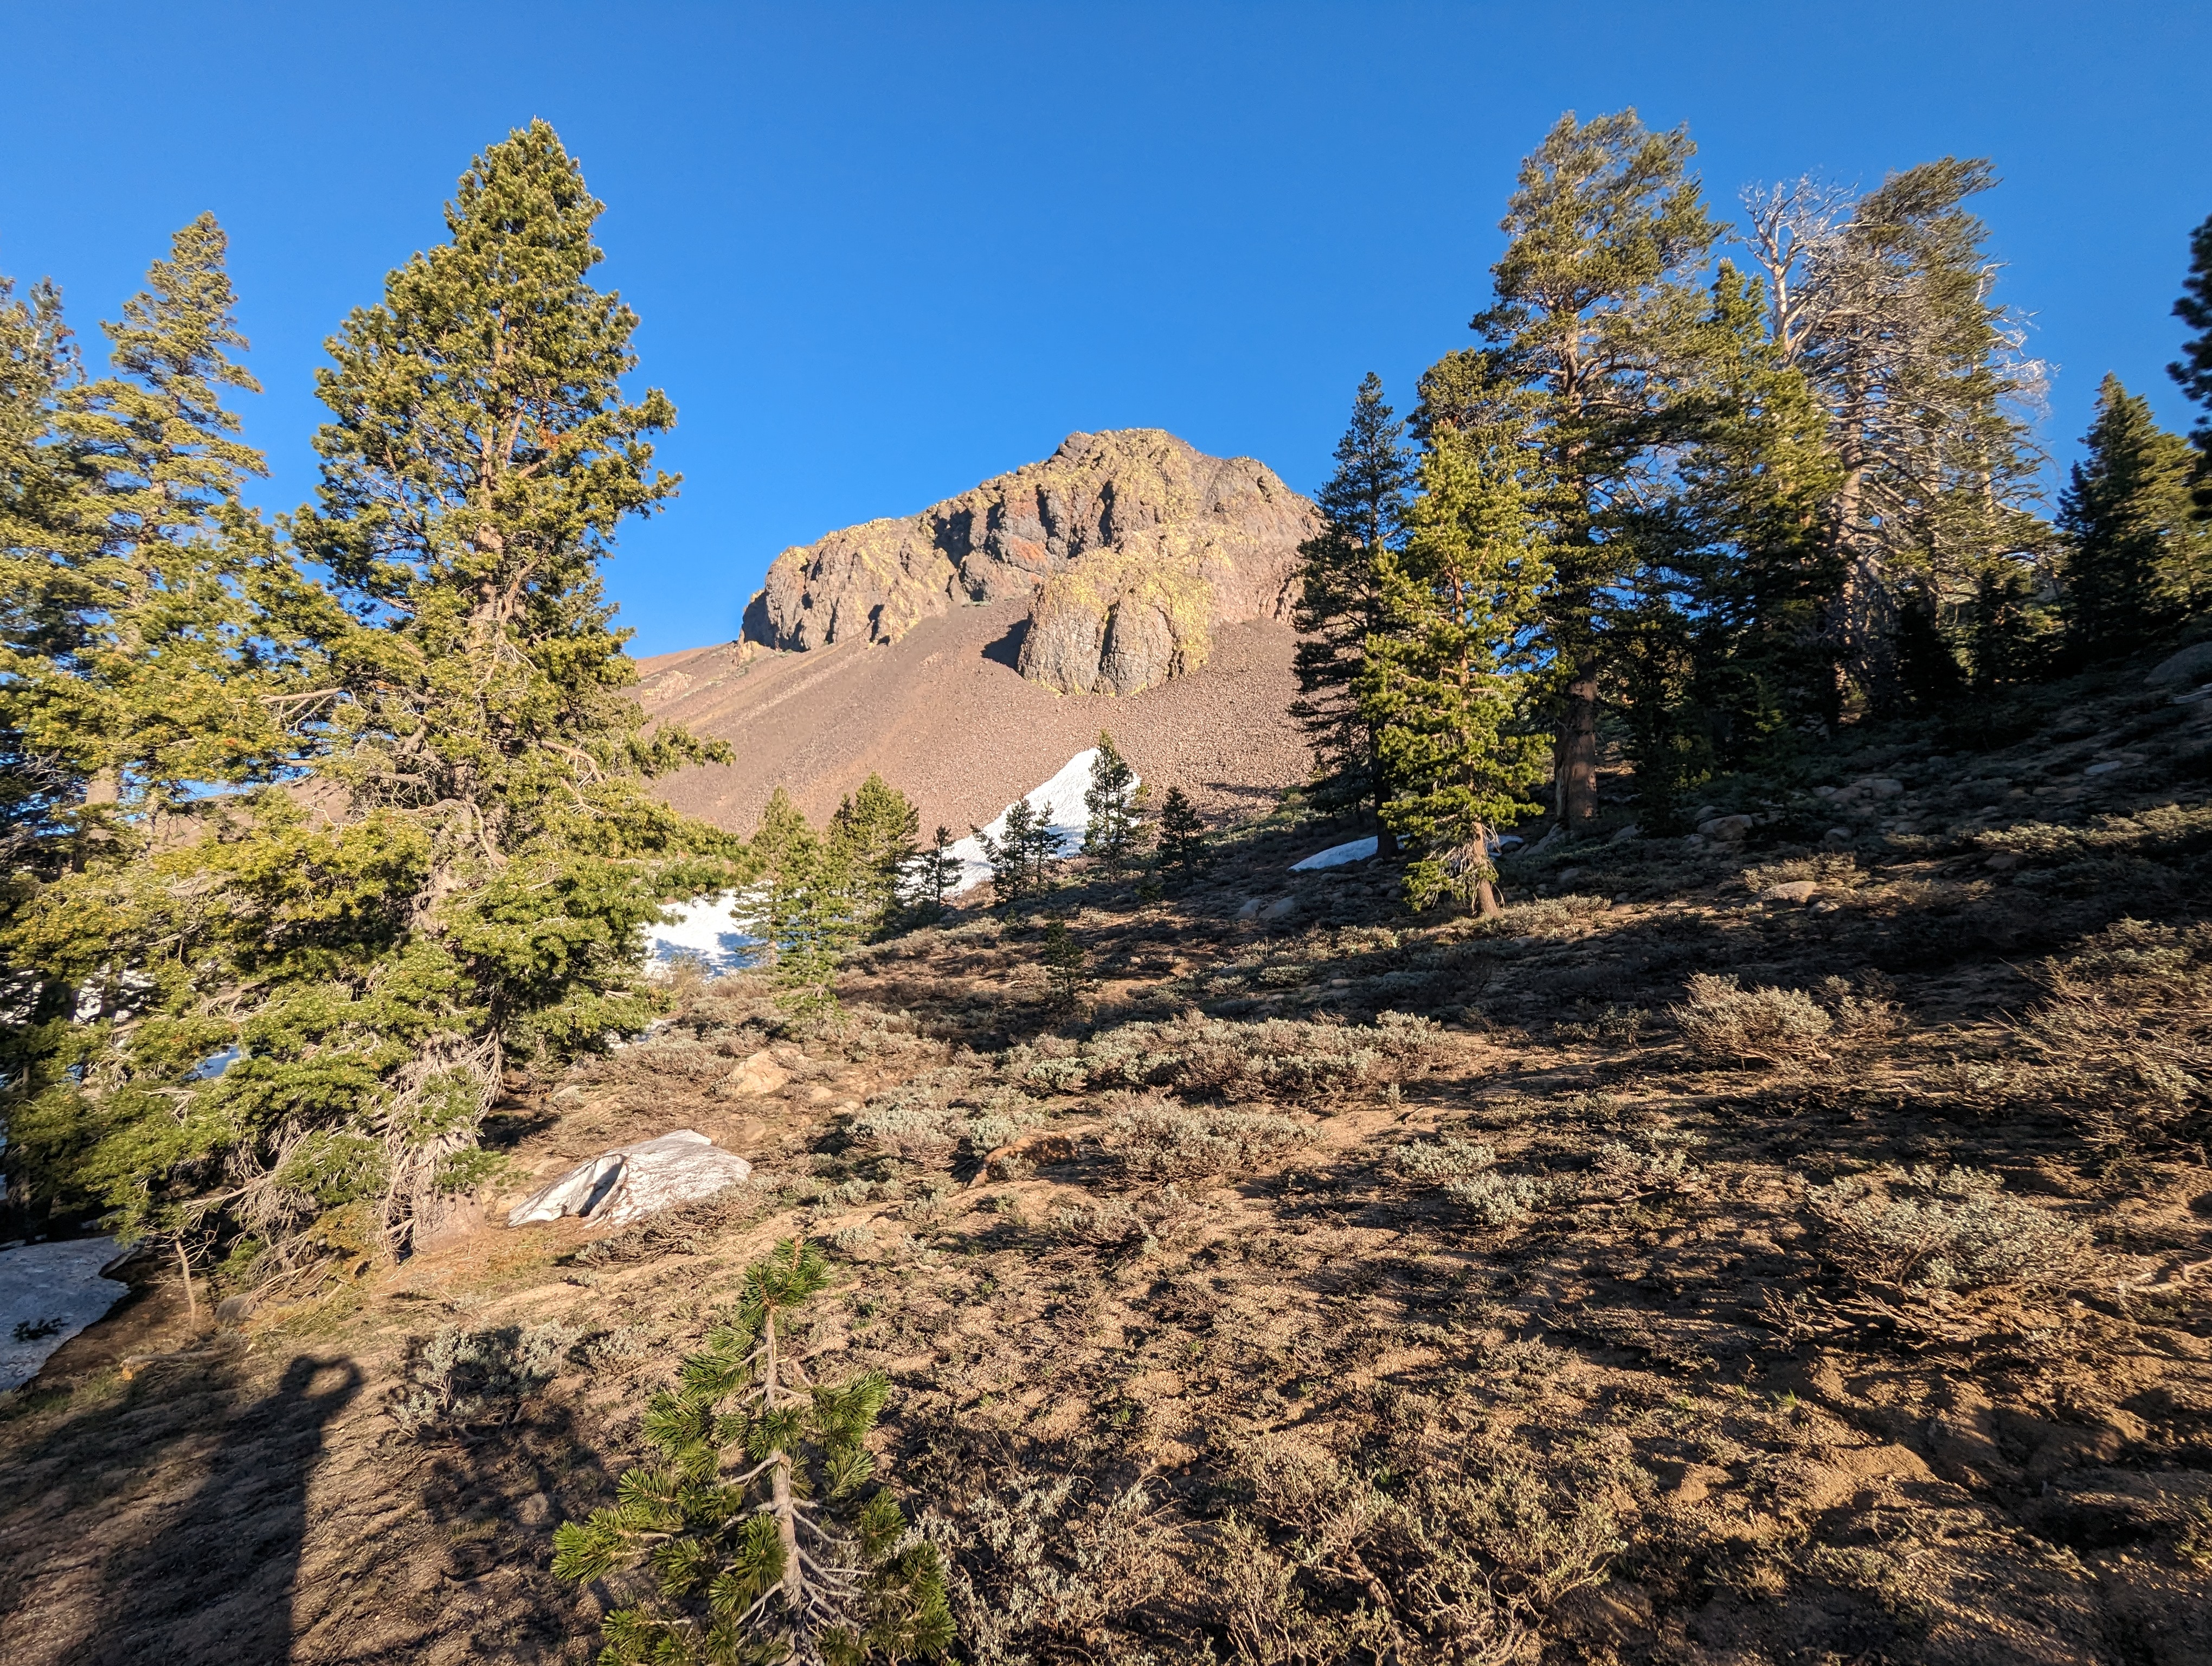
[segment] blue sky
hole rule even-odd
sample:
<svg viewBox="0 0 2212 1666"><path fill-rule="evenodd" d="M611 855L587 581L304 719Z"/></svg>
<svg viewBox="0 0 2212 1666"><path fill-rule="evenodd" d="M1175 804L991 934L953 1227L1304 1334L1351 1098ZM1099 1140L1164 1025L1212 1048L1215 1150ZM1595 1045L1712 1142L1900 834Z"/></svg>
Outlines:
<svg viewBox="0 0 2212 1666"><path fill-rule="evenodd" d="M725 639L778 550L868 516L906 513L1050 450L1069 430L1160 425L1212 452L1259 456L1304 490L1319 483L1360 374L1379 370L1402 405L1421 367L1468 338L1516 161L1559 113L1637 106L1653 125L1689 124L1711 195L1729 210L1741 183L1812 171L1859 183L1946 152L1991 155L2006 183L1984 200L2009 301L2035 315L2033 349L2057 365L2046 442L2070 458L2101 374L2115 369L2179 428L2191 416L2166 378L2188 229L2212 212L2212 8L2199 3L1755 5L1034 4L781 5L58 4L0 2L9 90L0 103L0 273L58 279L80 331L112 314L178 224L211 208L228 228L253 367L268 389L245 413L274 471L262 501L289 508L311 492L319 343L392 266L441 234L440 208L472 153L535 114L554 122L605 201L603 277L641 312L641 379L667 388L682 416L662 454L687 480L667 514L627 533L608 581L645 654Z"/></svg>

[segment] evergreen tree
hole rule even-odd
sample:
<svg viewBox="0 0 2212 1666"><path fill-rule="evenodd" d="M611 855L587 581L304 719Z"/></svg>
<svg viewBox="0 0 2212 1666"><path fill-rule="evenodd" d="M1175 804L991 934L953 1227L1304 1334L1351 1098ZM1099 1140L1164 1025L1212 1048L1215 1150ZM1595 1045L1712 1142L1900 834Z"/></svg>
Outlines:
<svg viewBox="0 0 2212 1666"><path fill-rule="evenodd" d="M854 911L866 934L880 939L896 931L905 911L910 871L918 857L919 811L904 795L872 772L855 793L846 796L831 818L830 836L845 858L854 889Z"/></svg>
<svg viewBox="0 0 2212 1666"><path fill-rule="evenodd" d="M2212 587L2212 529L2191 516L2190 480L2193 460L2188 442L2160 429L2146 400L2129 393L2117 377L2108 374L2100 386L2096 416L2085 441L2086 456L2071 469L2069 484L2062 496L2057 525L2068 549L2063 610L2070 645L2092 660L2134 652L2151 635L2201 605Z"/></svg>
<svg viewBox="0 0 2212 1666"><path fill-rule="evenodd" d="M550 128L537 123L477 158L447 212L448 239L389 275L381 302L355 313L329 347L319 502L296 517L297 542L331 576L329 594L276 577L261 631L297 643L322 678L289 700L315 743L308 790L222 805L208 835L49 887L16 933L36 964L101 1017L76 1029L46 1091L9 1129L65 1158L79 1187L132 1222L192 1206L224 1158L256 1231L272 1239L395 1245L431 1226L486 1170L474 1134L513 1057L561 1059L643 1026L659 998L637 975L644 929L668 903L741 881L737 842L670 810L645 789L647 776L716 754L676 729L647 731L597 571L621 520L665 499L674 483L653 471L651 436L673 416L661 394L623 403L635 315L588 283L597 204ZM181 486L210 504L244 459L215 424ZM123 447L137 416L117 398L86 404L90 440ZM243 1055L218 1077L198 1063L227 1046Z"/></svg>
<svg viewBox="0 0 2212 1666"><path fill-rule="evenodd" d="M1672 524L1683 601L1668 617L1685 670L1663 718L1657 701L1630 700L1630 724L1670 750L1664 766L1637 757L1641 812L1652 829L1673 825L1679 797L1704 776L1779 761L1802 738L1831 733L1840 717L1835 651L1825 629L1839 584L1838 564L1824 538L1822 516L1839 477L1826 441L1825 419L1801 371L1787 362L1764 286L1724 261L1718 267L1679 415L1686 440Z"/></svg>
<svg viewBox="0 0 2212 1666"><path fill-rule="evenodd" d="M2182 296L2176 301L2172 313L2196 333L2184 344L2182 357L2169 367L2169 372L2190 398L2205 410L2191 435L2199 454L2195 474L2195 504L2199 518L2212 517L2212 216L2193 232L2191 242L2191 261Z"/></svg>
<svg viewBox="0 0 2212 1666"><path fill-rule="evenodd" d="M1195 876L1207 859L1202 821L1192 803L1179 786L1170 786L1163 800L1159 817L1159 859L1163 864L1178 868L1186 879Z"/></svg>
<svg viewBox="0 0 2212 1666"><path fill-rule="evenodd" d="M1576 830L1596 812L1597 717L1612 611L1646 556L1639 533L1665 483L1665 452L1680 440L1666 419L1694 350L1702 310L1696 277L1719 233L1688 166L1695 149L1685 130L1655 134L1629 110L1581 123L1565 114L1523 164L1504 223L1509 246L1493 270L1496 302L1471 322L1484 345L1449 357L1424 375L1420 429L1532 423L1543 454L1544 496L1532 506L1543 521L1553 575L1544 599L1554 713L1553 800L1563 824Z"/></svg>
<svg viewBox="0 0 2212 1666"><path fill-rule="evenodd" d="M772 977L779 1006L797 1015L835 1010L835 982L845 956L864 934L873 889L857 871L854 845L834 833L826 838L810 825L781 785L765 806L749 850L758 876L748 896L755 918L764 927L774 957Z"/></svg>
<svg viewBox="0 0 2212 1666"><path fill-rule="evenodd" d="M1545 739L1518 728L1531 676L1541 592L1551 575L1546 547L1534 525L1526 480L1534 460L1509 431L1447 429L1437 431L1421 468L1405 548L1384 561L1385 630L1375 638L1358 687L1364 709L1376 729L1392 793L1382 806L1385 821L1421 853L1405 879L1409 900L1420 908L1449 889L1489 915L1498 910L1491 856L1497 826L1537 810L1525 795L1544 775Z"/></svg>
<svg viewBox="0 0 2212 1666"><path fill-rule="evenodd" d="M80 643L89 599L76 575L82 558L95 548L96 514L87 459L58 423L61 405L82 376L74 342L64 321L59 294L51 283L37 283L19 301L12 281L0 277L0 870L12 878L13 896L0 903L0 918L27 897L26 882L67 862L64 842L82 791L82 760L56 754L32 738L55 667Z"/></svg>
<svg viewBox="0 0 2212 1666"><path fill-rule="evenodd" d="M1986 252L1987 229L1966 204L1997 182L1986 161L1947 157L1893 174L1855 204L1811 192L1815 211L1796 216L1799 234L1785 246L1778 229L1791 215L1779 207L1765 220L1765 258L1774 289L1790 289L1790 328L1776 327L1787 363L1802 371L1826 416L1838 481L1823 517L1838 581L1827 630L1850 683L1874 707L1930 696L1931 631L1946 608L1970 600L1988 563L2002 557L2043 559L2046 531L2033 510L2041 463L2024 414L2040 392L2043 367L2023 356L2024 326L1993 298L1996 269Z"/></svg>
<svg viewBox="0 0 2212 1666"><path fill-rule="evenodd" d="M1042 895L1048 886L1048 866L1060 855L1060 840L1043 813L1024 798L1007 806L1000 835L995 837L979 828L970 828L992 869L995 902L1012 905Z"/></svg>
<svg viewBox="0 0 2212 1666"><path fill-rule="evenodd" d="M1038 956L1046 970L1052 1006L1057 1011L1072 1012L1080 1004L1084 989L1090 982L1085 949L1063 917L1055 915L1045 925Z"/></svg>
<svg viewBox="0 0 2212 1666"><path fill-rule="evenodd" d="M943 919L948 909L948 898L963 877L963 862L952 852L953 838L948 827L941 825L936 830L931 848L921 854L915 873L915 893L924 917L930 922Z"/></svg>
<svg viewBox="0 0 2212 1666"><path fill-rule="evenodd" d="M2009 686L2035 681L2046 672L2051 627L2048 609L2040 605L2036 573L2022 562L2000 558L1990 562L1978 579L1972 617L1971 685L1977 695L1987 696Z"/></svg>
<svg viewBox="0 0 2212 1666"><path fill-rule="evenodd" d="M786 1239L748 1270L736 1318L709 1331L704 1348L683 1360L677 1388L654 1397L642 1426L659 1461L623 1475L617 1505L556 1530L554 1572L580 1584L649 1565L658 1590L653 1596L612 1609L603 1623L608 1663L826 1662L834 1665L942 1658L954 1640L940 1554L931 1542L910 1537L896 1501L872 1482L877 1464L866 1444L890 1388L884 1376L871 1371L836 1385L815 1383L804 1365L793 1325L830 1280L821 1252L803 1239Z"/></svg>
<svg viewBox="0 0 2212 1666"><path fill-rule="evenodd" d="M1100 732L1085 797L1086 823L1082 853L1097 861L1110 882L1119 883L1138 855L1145 830L1138 795L1143 791L1133 769L1119 753L1109 733Z"/></svg>
<svg viewBox="0 0 2212 1666"><path fill-rule="evenodd" d="M1382 623L1382 594L1378 562L1399 538L1410 473L1409 453L1401 442L1402 427L1385 402L1381 379L1370 372L1357 390L1351 421L1335 451L1336 470L1317 496L1324 531L1301 545L1300 593L1292 620L1302 638L1294 654L1300 692L1290 709L1306 731L1316 763L1309 801L1326 814L1373 812L1380 804L1376 739L1362 718L1353 685L1364 662L1367 640ZM1384 841L1394 836L1378 823Z"/></svg>

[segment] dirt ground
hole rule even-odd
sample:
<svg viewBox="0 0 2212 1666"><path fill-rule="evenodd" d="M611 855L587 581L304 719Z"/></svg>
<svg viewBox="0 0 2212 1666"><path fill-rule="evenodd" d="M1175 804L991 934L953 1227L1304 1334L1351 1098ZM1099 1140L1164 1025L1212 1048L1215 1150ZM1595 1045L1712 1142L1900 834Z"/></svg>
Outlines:
<svg viewBox="0 0 2212 1666"><path fill-rule="evenodd" d="M1615 803L1598 838L1548 843L1505 863L1504 917L1404 914L1382 864L1292 876L1289 863L1347 834L1281 812L1223 833L1211 868L1152 903L1084 872L1048 899L1085 946L1086 982L1064 1004L1039 961L1040 917L971 910L854 957L836 1019L787 1019L757 976L692 984L653 1037L519 1093L490 1131L516 1165L506 1197L607 1146L690 1126L756 1160L754 1183L625 1231L487 1228L191 1335L165 1273L0 1409L0 1632L10 1663L586 1660L621 1586L563 1588L549 1573L552 1528L604 1504L639 1448L638 1415L771 1241L802 1231L830 1246L839 1279L814 1316L819 1371L886 1370L882 1474L952 1560L961 1658L972 1662L2068 1663L2167 1666L2212 1660L2212 702L2133 687L2060 690L1993 736L1891 732L1816 758L1802 776L1711 805L1714 836L1644 837ZM424 1346L441 1332L544 1341L550 1374L468 1415L425 1402Z"/></svg>

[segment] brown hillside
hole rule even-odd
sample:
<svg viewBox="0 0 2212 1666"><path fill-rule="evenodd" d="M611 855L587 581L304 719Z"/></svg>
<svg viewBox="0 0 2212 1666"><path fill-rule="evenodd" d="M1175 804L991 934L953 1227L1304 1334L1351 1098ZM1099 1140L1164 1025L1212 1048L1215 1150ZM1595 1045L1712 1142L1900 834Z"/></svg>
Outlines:
<svg viewBox="0 0 2212 1666"><path fill-rule="evenodd" d="M1216 818L1261 803L1305 776L1309 764L1299 733L1286 714L1294 636L1286 625L1258 619L1218 627L1211 656L1201 668L1132 696L1057 694L1023 678L1016 668L1031 605L1025 595L921 619L892 644L850 640L804 653L780 653L737 642L644 660L643 702L652 714L734 744L737 763L685 772L665 786L672 802L731 829L749 833L775 787L786 786L806 815L818 821L873 770L916 800L926 830L942 824L962 834L1049 778L1105 728L1148 782L1180 785Z"/></svg>

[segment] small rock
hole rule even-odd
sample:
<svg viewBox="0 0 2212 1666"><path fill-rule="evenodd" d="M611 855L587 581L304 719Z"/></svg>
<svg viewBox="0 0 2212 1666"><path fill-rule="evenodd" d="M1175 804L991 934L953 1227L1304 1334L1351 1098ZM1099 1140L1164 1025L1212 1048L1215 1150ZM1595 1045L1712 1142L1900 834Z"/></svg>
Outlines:
<svg viewBox="0 0 2212 1666"><path fill-rule="evenodd" d="M1809 880L1798 880L1778 884L1763 893L1764 900L1803 905L1814 897L1819 888L1815 882Z"/></svg>
<svg viewBox="0 0 2212 1666"><path fill-rule="evenodd" d="M1989 870L2000 873L2011 872L2020 866L2021 858L2016 852L2001 851L1989 855L1984 865Z"/></svg>
<svg viewBox="0 0 2212 1666"><path fill-rule="evenodd" d="M1850 827L1839 825L1827 829L1823 836L1825 840L1835 842L1848 842L1855 837L1855 830Z"/></svg>
<svg viewBox="0 0 2212 1666"><path fill-rule="evenodd" d="M789 1073L763 1049L747 1057L725 1078L725 1086L738 1094L763 1095L780 1091L789 1080Z"/></svg>
<svg viewBox="0 0 2212 1666"><path fill-rule="evenodd" d="M532 1493L520 1500L514 1507L514 1517L522 1526L534 1529L547 1525L552 1521L554 1513L552 1502L547 1494L540 1492Z"/></svg>
<svg viewBox="0 0 2212 1666"><path fill-rule="evenodd" d="M1740 842L1747 836L1753 825L1753 817L1738 814L1711 818L1698 824L1698 832L1708 837L1728 842Z"/></svg>
<svg viewBox="0 0 2212 1666"><path fill-rule="evenodd" d="M1236 915L1237 921L1250 921L1257 916L1262 905L1260 898L1247 898Z"/></svg>
<svg viewBox="0 0 2212 1666"><path fill-rule="evenodd" d="M2118 772L2133 766L2126 760L2112 760L2090 764L2082 772L2085 776L2100 776Z"/></svg>
<svg viewBox="0 0 2212 1666"><path fill-rule="evenodd" d="M2159 663L2145 678L2146 685L2154 687L2172 684L2192 682L2212 672L2212 641L2188 646Z"/></svg>
<svg viewBox="0 0 2212 1666"><path fill-rule="evenodd" d="M1905 789L1902 782L1895 778L1875 777L1865 777L1854 783L1875 798L1889 798L1901 795Z"/></svg>
<svg viewBox="0 0 2212 1666"><path fill-rule="evenodd" d="M1291 897L1284 897L1260 909L1257 917L1263 921L1273 921L1283 920L1297 913L1299 906L1297 898Z"/></svg>
<svg viewBox="0 0 2212 1666"><path fill-rule="evenodd" d="M1820 899L1813 902L1808 911L1816 915L1825 915L1839 911L1841 905L1834 901L1827 899Z"/></svg>
<svg viewBox="0 0 2212 1666"><path fill-rule="evenodd" d="M1832 799L1838 795L1838 789L1833 786L1825 785L1813 788L1814 796L1824 800Z"/></svg>
<svg viewBox="0 0 2212 1666"><path fill-rule="evenodd" d="M1638 824L1632 822L1620 829L1613 835L1607 843L1613 845L1622 844L1641 837L1641 830Z"/></svg>
<svg viewBox="0 0 2212 1666"><path fill-rule="evenodd" d="M1580 866L1570 866L1559 869L1554 877L1557 883L1562 885L1570 884L1582 877L1585 870Z"/></svg>
<svg viewBox="0 0 2212 1666"><path fill-rule="evenodd" d="M252 1316L258 1304L258 1296L246 1292L225 1298L216 1308L216 1318L220 1324L241 1324Z"/></svg>

